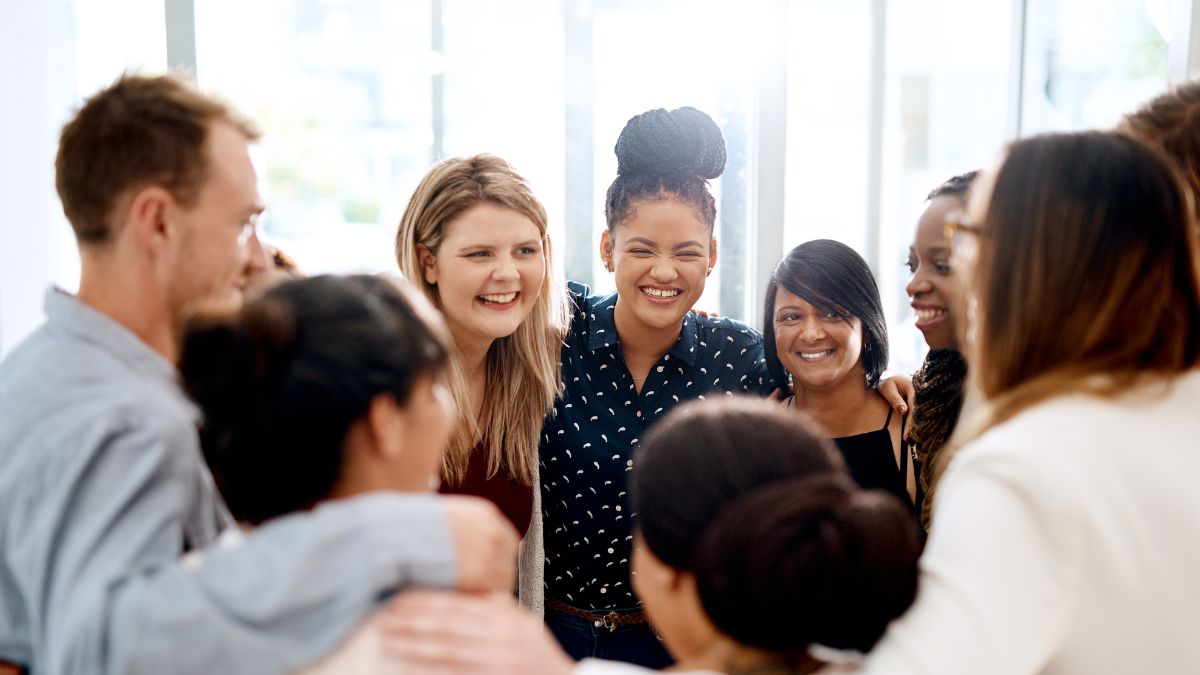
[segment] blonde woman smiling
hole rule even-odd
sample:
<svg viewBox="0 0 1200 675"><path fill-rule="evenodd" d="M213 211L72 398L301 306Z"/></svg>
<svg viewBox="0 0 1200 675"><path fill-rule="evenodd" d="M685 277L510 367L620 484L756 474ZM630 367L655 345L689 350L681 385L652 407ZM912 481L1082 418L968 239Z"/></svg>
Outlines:
<svg viewBox="0 0 1200 675"><path fill-rule="evenodd" d="M455 345L450 365L450 388L459 413L442 468L443 491L483 496L496 504L523 537L520 595L533 610L541 609L541 519L534 519L538 474L537 458L539 431L560 390L559 352L566 325L565 296L562 284L554 283L546 212L523 178L505 161L489 154L443 161L432 168L418 186L403 215L396 239L398 265L403 274L422 289L444 315Z"/></svg>

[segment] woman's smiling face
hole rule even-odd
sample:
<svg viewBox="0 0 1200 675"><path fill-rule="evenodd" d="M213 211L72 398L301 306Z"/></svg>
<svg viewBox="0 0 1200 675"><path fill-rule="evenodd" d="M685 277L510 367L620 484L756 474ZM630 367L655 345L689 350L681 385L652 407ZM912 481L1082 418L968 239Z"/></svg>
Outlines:
<svg viewBox="0 0 1200 675"><path fill-rule="evenodd" d="M621 303L625 305L630 317L649 328L660 329L679 326L684 316L702 295L707 275L716 261L716 242L711 236L711 229L702 221L694 208L674 198L666 198L659 200L643 201L635 206L632 217L601 236L601 258L610 261Z"/></svg>
<svg viewBox="0 0 1200 675"><path fill-rule="evenodd" d="M960 197L947 195L934 198L919 219L914 239L909 251L908 267L912 275L906 287L917 321L916 325L922 332L931 349L958 348L956 324L957 312L962 300L963 276L953 264L953 253L951 243L945 236L946 222L966 208L966 204Z"/></svg>
<svg viewBox="0 0 1200 675"><path fill-rule="evenodd" d="M492 204L480 204L469 209L446 226L446 233L435 255L426 250L422 254L423 273L427 282L436 285L439 303L456 342L465 339L488 342L511 335L531 313L547 273L547 267L542 235L533 221L515 210Z"/></svg>
<svg viewBox="0 0 1200 675"><path fill-rule="evenodd" d="M852 375L865 384L865 376L861 358L863 339L862 322L857 318L836 310L818 308L781 285L777 291L772 319L774 326L776 351L782 365L792 376L793 390L826 388L839 383L846 377Z"/></svg>

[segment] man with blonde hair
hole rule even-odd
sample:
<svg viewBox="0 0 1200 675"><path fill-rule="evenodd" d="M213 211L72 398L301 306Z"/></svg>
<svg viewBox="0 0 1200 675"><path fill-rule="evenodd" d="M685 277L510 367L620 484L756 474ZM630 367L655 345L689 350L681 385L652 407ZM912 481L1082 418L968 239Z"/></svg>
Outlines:
<svg viewBox="0 0 1200 675"><path fill-rule="evenodd" d="M516 536L489 503L466 498L444 499L383 494L348 499L273 521L233 547L211 547L222 529L232 524L201 456L196 431L197 412L177 386L174 366L182 324L194 305L239 306L247 277L268 264L255 227L263 208L252 150L258 132L236 113L176 76L149 77L126 75L88 100L62 132L56 164L57 189L79 245L82 269L78 295L48 291L45 324L0 364L0 659L22 664L34 673L286 672L310 663L328 651L393 588L415 584L483 590L510 586ZM181 553L206 548L198 565L184 566Z"/></svg>

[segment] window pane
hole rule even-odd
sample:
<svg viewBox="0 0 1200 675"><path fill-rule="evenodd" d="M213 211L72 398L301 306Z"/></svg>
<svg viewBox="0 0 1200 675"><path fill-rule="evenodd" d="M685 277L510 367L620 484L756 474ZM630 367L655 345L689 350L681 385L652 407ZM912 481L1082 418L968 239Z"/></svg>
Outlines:
<svg viewBox="0 0 1200 675"><path fill-rule="evenodd" d="M591 226L586 228L572 225L568 236L589 238L585 253L597 248L604 221L603 206L605 193L616 174L615 142L628 118L650 109L693 106L711 115L724 132L729 158L724 175L711 183L718 209L717 236L721 260L708 280L698 308L741 318L747 315L741 292L746 282L745 258L753 166L752 130L755 113L755 89L760 59L756 29L762 18L762 3L733 4L716 0L692 1L674 0L638 3L612 1L592 3L593 86L590 113L593 117ZM591 283L602 292L613 289L612 275L603 270L598 255L589 255ZM577 168L568 164L568 173Z"/></svg>
<svg viewBox="0 0 1200 675"><path fill-rule="evenodd" d="M547 209L558 267L562 266L563 216L564 76L562 4L556 0L507 0L482 3L472 0L445 0L441 3L444 34L442 52L445 56L444 155L450 157L488 152L506 159L530 182L535 194ZM405 194L417 186L414 181Z"/></svg>
<svg viewBox="0 0 1200 675"><path fill-rule="evenodd" d="M1167 86L1168 60L1166 14L1168 3L1161 0L1043 0L1030 4L1027 26L1021 133L1025 135L1046 131L1112 127L1124 113L1161 92Z"/></svg>
<svg viewBox="0 0 1200 675"><path fill-rule="evenodd" d="M912 373L920 364L927 348L913 318L905 288L909 274L904 264L918 218L925 207L925 195L951 176L974 169L991 168L1008 136L1013 9L1011 2L991 0L915 0L888 14L880 224L877 261L873 262L888 320L892 369Z"/></svg>
<svg viewBox="0 0 1200 675"><path fill-rule="evenodd" d="M430 164L432 149L432 78L444 64L430 49L431 21L430 4L413 2L289 0L255 3L208 0L196 4L197 38L197 70L203 86L227 96L262 125L271 192L263 236L292 255L307 273L394 269L393 233L411 190Z"/></svg>
<svg viewBox="0 0 1200 675"><path fill-rule="evenodd" d="M792 4L789 16L786 184L784 252L805 241L822 238L836 239L864 253L867 233L866 224L868 111L870 72L870 6L868 0L818 0Z"/></svg>

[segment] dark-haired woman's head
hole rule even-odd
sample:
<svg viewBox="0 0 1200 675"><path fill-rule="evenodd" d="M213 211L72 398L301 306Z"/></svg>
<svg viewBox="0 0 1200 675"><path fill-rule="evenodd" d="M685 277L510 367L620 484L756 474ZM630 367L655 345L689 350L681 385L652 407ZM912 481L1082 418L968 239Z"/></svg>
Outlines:
<svg viewBox="0 0 1200 675"><path fill-rule="evenodd" d="M605 213L608 227L601 237L600 253L607 270L615 273L616 286L622 301L617 310L649 328L676 327L702 294L706 278L716 262L715 203L707 182L723 173L727 154L721 131L708 115L688 106L672 111L655 109L631 118L623 129L615 147L619 173L607 192Z"/></svg>
<svg viewBox="0 0 1200 675"><path fill-rule="evenodd" d="M429 490L449 436L452 407L442 381L449 355L441 321L425 299L394 280L365 276L321 276L284 282L249 302L235 315L196 317L186 330L180 364L183 386L202 410L201 444L218 486L236 519L253 524L315 504L324 499L377 489Z"/></svg>
<svg viewBox="0 0 1200 675"><path fill-rule="evenodd" d="M848 377L858 378L865 386L875 387L888 362L887 330L877 284L866 261L850 247L832 240L813 240L795 247L776 266L766 289L764 317L764 348L768 369L780 388L787 392L786 383L791 380L793 390L834 386Z"/></svg>
<svg viewBox="0 0 1200 675"><path fill-rule="evenodd" d="M907 609L915 593L919 536L907 510L889 494L860 492L849 479L839 454L803 415L762 399L725 398L682 405L652 429L639 452L633 473L632 492L638 527L634 558L634 586L659 632L678 660L689 658L713 639L713 628L745 647L777 654L803 655L810 644L866 650L878 639L887 623Z"/></svg>
<svg viewBox="0 0 1200 675"><path fill-rule="evenodd" d="M958 317L965 314L962 301L966 275L952 264L951 240L945 236L947 222L961 216L966 210L969 187L980 172L972 171L952 177L931 191L927 198L928 204L918 220L913 240L910 245L907 264L911 275L906 290L911 298L917 326L931 349L959 349L959 332Z"/></svg>
<svg viewBox="0 0 1200 675"><path fill-rule="evenodd" d="M1200 355L1200 299L1196 277L1196 235L1182 182L1160 156L1134 140L1112 133L1091 132L1040 136L1013 143L990 184L984 180L981 192L972 198L972 211L980 225L973 289L978 303L978 322L975 332L980 387L996 403L993 421L998 421L1050 395L1106 383L1097 393L1116 393L1146 375L1170 376L1194 368Z"/></svg>

